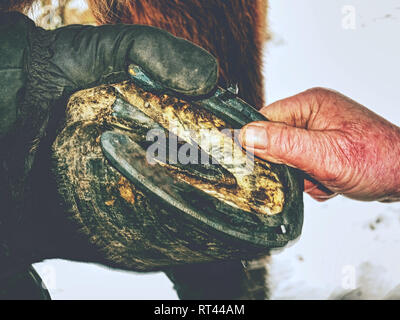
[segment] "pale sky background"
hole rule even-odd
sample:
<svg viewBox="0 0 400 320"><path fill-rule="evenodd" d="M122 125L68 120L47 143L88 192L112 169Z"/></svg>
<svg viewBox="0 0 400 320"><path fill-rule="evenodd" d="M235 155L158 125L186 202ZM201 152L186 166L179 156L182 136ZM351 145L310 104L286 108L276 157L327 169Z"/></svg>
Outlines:
<svg viewBox="0 0 400 320"><path fill-rule="evenodd" d="M400 2L396 0L270 0L269 24L274 39L266 46L265 57L266 94L268 103L315 86L329 87L346 94L396 124L400 126L400 113L398 105L400 98L399 82L400 68ZM349 297L372 298L398 297L396 287L400 282L400 204L386 204L358 202L340 197L321 204L305 195L305 219L302 237L296 244L282 252L273 256L270 276L272 299L326 299L345 295ZM138 274L111 270L101 266L58 260L48 260L34 265L49 287L52 299L177 299L176 295L169 280L162 273Z"/></svg>

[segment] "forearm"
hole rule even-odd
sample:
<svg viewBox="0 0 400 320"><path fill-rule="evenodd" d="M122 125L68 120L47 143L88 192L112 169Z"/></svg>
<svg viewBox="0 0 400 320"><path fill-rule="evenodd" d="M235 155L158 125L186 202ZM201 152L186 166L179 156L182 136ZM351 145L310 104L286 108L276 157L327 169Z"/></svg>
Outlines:
<svg viewBox="0 0 400 320"><path fill-rule="evenodd" d="M371 167L372 171L370 174L371 178L371 185L375 185L375 189L379 190L381 187L382 189L381 193L383 196L377 200L383 202L391 202L400 201L400 128L392 124L392 131L382 132L383 139L380 139L376 142L377 146L376 169ZM390 142L386 145L380 142L381 140Z"/></svg>

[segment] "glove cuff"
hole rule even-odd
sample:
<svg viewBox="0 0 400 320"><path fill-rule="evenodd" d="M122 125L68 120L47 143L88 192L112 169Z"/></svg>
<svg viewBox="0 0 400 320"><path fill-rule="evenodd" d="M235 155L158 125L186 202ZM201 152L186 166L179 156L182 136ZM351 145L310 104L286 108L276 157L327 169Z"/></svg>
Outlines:
<svg viewBox="0 0 400 320"><path fill-rule="evenodd" d="M54 40L51 32L45 30L37 27L32 23L28 31L28 48L26 48L24 55L24 66L26 77L26 82L24 87L20 91L18 97L18 106L15 130L8 135L8 147L6 159L8 168L7 174L13 202L17 212L12 213L20 220L30 187L29 178L38 145L45 133L50 115L50 110L55 100L61 96L62 92L62 88L55 86L48 71L49 65L49 60L52 55L51 48L51 44Z"/></svg>
<svg viewBox="0 0 400 320"><path fill-rule="evenodd" d="M20 253L26 245L14 234L17 230L21 230L22 226L27 218L26 214L31 211L32 192L31 173L39 143L45 134L52 112L51 108L62 95L63 87L57 86L54 80L57 76L49 72L51 64L50 60L53 54L51 46L54 41L54 34L41 28L35 26L32 21L22 16L27 22L27 34L28 45L24 50L23 65L26 82L23 88L18 92L17 101L17 117L13 131L9 131L1 142L2 152L1 160L3 167L0 179L0 191L2 191L2 199L5 204L4 213L0 221L6 228L0 228L2 232L0 239L0 260L4 261L3 257L12 265L20 265L24 263L30 263L34 253L26 251L24 258L20 260Z"/></svg>
<svg viewBox="0 0 400 320"><path fill-rule="evenodd" d="M27 79L24 96L20 108L20 118L21 122L19 128L23 128L27 139L31 145L30 156L32 162L36 147L35 143L40 140L44 133L48 122L51 107L62 95L64 88L57 84L58 75L48 72L54 68L50 60L53 54L51 47L55 40L55 34L38 27L33 27L28 35L30 51L25 58L25 64Z"/></svg>

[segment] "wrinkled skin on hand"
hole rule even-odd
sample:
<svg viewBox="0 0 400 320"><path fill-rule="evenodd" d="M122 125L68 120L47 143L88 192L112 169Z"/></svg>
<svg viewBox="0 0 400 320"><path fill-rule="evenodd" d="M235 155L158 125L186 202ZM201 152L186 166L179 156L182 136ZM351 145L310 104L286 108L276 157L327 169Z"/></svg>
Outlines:
<svg viewBox="0 0 400 320"><path fill-rule="evenodd" d="M341 94L327 89L319 88L314 88L286 99L280 100L260 110L272 122L254 122L246 126L242 130L240 138L242 145L259 157L275 163L284 163L304 171L307 175L305 181L305 191L317 200L323 201L339 194L358 200L391 202L400 200L400 167L399 163L400 149L400 128L379 116L360 104Z"/></svg>

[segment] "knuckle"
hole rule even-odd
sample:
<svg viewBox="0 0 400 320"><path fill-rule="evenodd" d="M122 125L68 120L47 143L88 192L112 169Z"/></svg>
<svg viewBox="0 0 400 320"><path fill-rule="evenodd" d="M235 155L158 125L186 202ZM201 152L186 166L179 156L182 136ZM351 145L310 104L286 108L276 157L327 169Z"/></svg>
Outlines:
<svg viewBox="0 0 400 320"><path fill-rule="evenodd" d="M350 140L345 137L336 137L334 141L330 141L330 145L329 149L331 154L331 160L328 166L330 168L327 180L334 182L342 186L348 185L350 181L354 180L355 168L355 164L357 160L354 156L354 144Z"/></svg>
<svg viewBox="0 0 400 320"><path fill-rule="evenodd" d="M277 132L277 140L276 142L280 149L282 153L287 155L291 155L296 152L297 148L301 146L298 135L294 134L293 133L291 129L293 128L286 126L280 126Z"/></svg>
<svg viewBox="0 0 400 320"><path fill-rule="evenodd" d="M303 92L306 94L316 96L323 96L332 93L332 90L322 87L314 87L309 89Z"/></svg>
<svg viewBox="0 0 400 320"><path fill-rule="evenodd" d="M314 105L320 105L327 99L332 97L335 93L333 90L327 88L319 87L314 87L310 89L309 89L304 92L304 94L311 103L312 101Z"/></svg>

